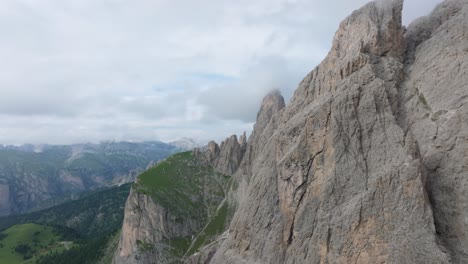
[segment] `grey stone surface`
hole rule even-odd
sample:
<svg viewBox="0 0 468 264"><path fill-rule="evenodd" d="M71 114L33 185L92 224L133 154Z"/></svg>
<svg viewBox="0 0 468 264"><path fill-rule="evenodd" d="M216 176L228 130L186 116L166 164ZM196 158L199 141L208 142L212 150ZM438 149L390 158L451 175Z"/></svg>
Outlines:
<svg viewBox="0 0 468 264"><path fill-rule="evenodd" d="M241 137L242 145L238 140L236 134L231 136L221 143L219 156L217 157L215 165L215 169L220 172L227 175L232 175L238 168L241 162L245 152L246 145L245 138Z"/></svg>
<svg viewBox="0 0 468 264"><path fill-rule="evenodd" d="M324 61L305 78L296 91L289 105L282 111L273 116L268 124L256 127L260 136L249 142L248 149L256 149L255 154L242 162L250 164L238 179L248 179L237 211L231 224L228 237L210 263L432 263L467 262L464 258L454 257L467 246L462 242L465 232L461 207L465 205L464 184L456 185L466 178L466 147L462 146L452 154L458 154L458 160L442 154L443 158L453 163L444 164L449 176L443 179L429 175L427 164L433 164L426 157L424 134L432 135L425 129L426 124L421 122L421 131L413 131L415 119L412 115L421 113L421 107L409 107L408 94L412 93L407 85L414 78L432 85L433 98L440 98L443 93L447 100L438 101L447 110L463 106L467 89L466 68L466 15L457 11L466 1L447 1L432 14L441 14L428 24L411 26L405 35L401 23L402 1L387 1L386 5L370 3L354 13L343 22L336 34L332 49ZM466 115L459 114L450 124L444 124L447 130L444 142L439 141L440 151L445 154L453 147L447 139L458 140L457 146L466 141ZM452 77L444 88L439 86L445 81L436 79L440 71ZM456 233L458 251L445 241ZM451 230L453 234L441 235L439 225ZM447 187L460 189L458 193L447 193ZM458 225L453 225L453 215L459 216ZM444 51L458 56L448 58ZM453 28L439 28L453 23ZM431 203L438 200L441 208ZM420 84L430 90L430 85ZM439 185L438 181L449 186Z"/></svg>
<svg viewBox="0 0 468 264"><path fill-rule="evenodd" d="M215 163L220 151L219 146L215 141L210 141L205 147L201 148L194 148L193 150L193 154L197 163L198 164L202 166L214 166Z"/></svg>
<svg viewBox="0 0 468 264"><path fill-rule="evenodd" d="M414 134L420 146L423 164L426 171L427 182L426 187L432 205L437 233L442 243L449 251L454 263L468 263L468 102L468 1L453 0L444 2L435 9L430 16L419 19L410 25L405 36L408 43L408 59L405 65L406 78L401 89L403 106L406 110L401 118L401 122L407 130Z"/></svg>
<svg viewBox="0 0 468 264"><path fill-rule="evenodd" d="M168 252L167 246L160 242L168 238L189 236L199 231L204 224L198 219L183 219L183 221L171 214L168 210L157 203L149 196L138 193L132 188L125 206L125 215L119 243L114 261L115 264L132 263L168 263L174 260Z"/></svg>
<svg viewBox="0 0 468 264"><path fill-rule="evenodd" d="M247 145L245 132L238 140L236 135L233 135L223 141L220 146L215 142L211 141L203 148L195 148L192 152L195 157L197 163L202 166L211 166L217 171L226 175L231 175L236 172L243 158Z"/></svg>

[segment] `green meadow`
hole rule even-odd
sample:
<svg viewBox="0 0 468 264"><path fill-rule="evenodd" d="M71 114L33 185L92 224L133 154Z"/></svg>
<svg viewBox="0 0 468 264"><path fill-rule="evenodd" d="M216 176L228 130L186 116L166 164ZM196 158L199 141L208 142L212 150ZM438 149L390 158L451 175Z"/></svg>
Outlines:
<svg viewBox="0 0 468 264"><path fill-rule="evenodd" d="M53 227L30 223L25 224L16 225L0 232L0 258L3 263L13 264L20 263L33 263L38 256L51 252L60 252L72 246L71 242L63 241L63 237L60 230Z"/></svg>

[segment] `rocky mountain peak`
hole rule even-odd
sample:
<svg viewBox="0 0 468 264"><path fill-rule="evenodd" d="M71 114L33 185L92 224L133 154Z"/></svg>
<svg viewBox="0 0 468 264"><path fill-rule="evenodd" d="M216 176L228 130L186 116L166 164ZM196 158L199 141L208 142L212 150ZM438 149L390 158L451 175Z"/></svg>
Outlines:
<svg viewBox="0 0 468 264"><path fill-rule="evenodd" d="M239 144L242 145L246 144L247 142L247 138L245 130L243 133L239 138Z"/></svg>
<svg viewBox="0 0 468 264"><path fill-rule="evenodd" d="M201 148L198 147L193 149L192 154L194 155L196 163L202 166L212 166L219 155L220 149L219 145L214 141L210 141L205 147Z"/></svg>
<svg viewBox="0 0 468 264"><path fill-rule="evenodd" d="M285 104L284 99L279 90L273 90L264 97L262 101L260 109L257 115L257 121L256 126L260 127L258 128L264 127L269 123L273 115L281 110L285 107Z"/></svg>
<svg viewBox="0 0 468 264"><path fill-rule="evenodd" d="M197 163L203 166L211 166L217 171L224 174L228 175L232 175L236 171L240 164L244 155L246 148L246 136L244 131L244 134L240 136L240 141L238 140L237 135L233 135L227 138L218 145L215 141L210 141L203 149L195 148L192 153L195 157Z"/></svg>
<svg viewBox="0 0 468 264"><path fill-rule="evenodd" d="M382 0L375 2L371 2L360 9L355 11L341 23L339 28L335 35L333 42L332 54L338 57L352 57L362 53L372 54L377 56L388 55L401 56L405 49L404 47L403 28L401 23L402 17L403 0Z"/></svg>
<svg viewBox="0 0 468 264"><path fill-rule="evenodd" d="M394 71L386 71L386 69L400 67L406 50L404 34L405 30L401 23L402 17L403 0L382 1L369 3L354 12L340 23L339 29L335 33L331 49L324 60L312 71L302 81L291 100L291 104L296 108L304 107L313 101L330 99L328 97L340 92L348 87L342 84L355 73L365 69L369 74L361 76L367 79L361 81L370 81L376 77L385 80L400 80L401 69ZM378 64L383 60L387 61L383 64ZM382 67L378 65L385 65L390 67ZM295 113L291 111L288 115Z"/></svg>
<svg viewBox="0 0 468 264"><path fill-rule="evenodd" d="M206 149L209 152L213 158L213 160L215 156L218 155L220 149L219 148L218 144L214 141L211 141L207 144Z"/></svg>

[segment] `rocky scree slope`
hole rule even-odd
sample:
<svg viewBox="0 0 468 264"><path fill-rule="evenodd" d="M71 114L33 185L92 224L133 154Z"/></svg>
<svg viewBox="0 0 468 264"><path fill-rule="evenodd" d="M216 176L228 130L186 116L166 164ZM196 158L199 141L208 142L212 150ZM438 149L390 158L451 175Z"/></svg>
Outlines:
<svg viewBox="0 0 468 264"><path fill-rule="evenodd" d="M468 263L468 257L468 183L468 0L445 0L429 15L416 21L406 28L401 25L403 0L389 0L369 3L353 13L341 23L333 41L332 49L322 63L304 78L287 107L279 93L273 92L264 99L255 127L240 156L223 154L223 162L217 157L223 151L212 141L204 151L195 150L194 155L200 164L213 164L228 173L232 173L231 186L225 198L235 210L225 234L193 255L187 254L183 261L190 263ZM156 258L147 263L166 263Z"/></svg>

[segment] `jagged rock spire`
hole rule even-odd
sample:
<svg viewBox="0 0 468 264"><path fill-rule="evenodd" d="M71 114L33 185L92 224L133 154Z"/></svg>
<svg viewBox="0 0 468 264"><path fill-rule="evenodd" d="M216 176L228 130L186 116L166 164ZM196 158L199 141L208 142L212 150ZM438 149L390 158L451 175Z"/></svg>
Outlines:
<svg viewBox="0 0 468 264"><path fill-rule="evenodd" d="M242 145L246 144L247 142L247 138L245 130L243 133L239 138L239 144Z"/></svg>
<svg viewBox="0 0 468 264"><path fill-rule="evenodd" d="M262 130L269 123L273 115L282 110L285 106L284 99L279 90L273 90L264 97L259 111L257 115L257 121L254 129Z"/></svg>

